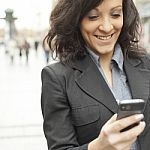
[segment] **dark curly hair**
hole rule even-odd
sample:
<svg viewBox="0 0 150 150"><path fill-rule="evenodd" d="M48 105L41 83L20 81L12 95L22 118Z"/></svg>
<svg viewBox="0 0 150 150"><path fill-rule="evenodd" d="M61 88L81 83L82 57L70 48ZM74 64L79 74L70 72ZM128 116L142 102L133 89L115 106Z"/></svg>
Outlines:
<svg viewBox="0 0 150 150"><path fill-rule="evenodd" d="M80 25L81 21L86 14L92 9L96 7L104 1L102 0L87 0L74 0L58 0L57 4L53 10L50 17L50 29L48 33L45 38L43 43L46 41L48 44L52 53L62 61L66 61L83 58L85 54L85 46L84 48L85 43L82 37L80 30ZM144 50L138 46L141 29L141 27L139 15L137 10L132 0L123 0L123 16L124 21L123 25L122 30L118 39L118 44L119 42L123 50L123 52L125 56L136 57L142 56L144 54Z"/></svg>

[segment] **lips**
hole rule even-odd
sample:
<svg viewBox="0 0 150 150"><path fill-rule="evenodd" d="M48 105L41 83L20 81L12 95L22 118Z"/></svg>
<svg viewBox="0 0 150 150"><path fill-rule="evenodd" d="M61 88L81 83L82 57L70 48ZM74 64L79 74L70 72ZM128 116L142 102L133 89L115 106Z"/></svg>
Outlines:
<svg viewBox="0 0 150 150"><path fill-rule="evenodd" d="M112 34L110 35L105 36L95 35L95 37L101 40L107 40L112 39L110 38L114 35Z"/></svg>

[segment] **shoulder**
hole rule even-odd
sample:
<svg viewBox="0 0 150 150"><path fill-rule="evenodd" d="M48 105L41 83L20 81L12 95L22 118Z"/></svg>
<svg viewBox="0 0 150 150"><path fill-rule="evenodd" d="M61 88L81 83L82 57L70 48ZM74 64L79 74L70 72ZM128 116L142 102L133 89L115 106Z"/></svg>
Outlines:
<svg viewBox="0 0 150 150"><path fill-rule="evenodd" d="M42 69L42 73L43 71L46 72L44 71L51 73L52 72L58 75L66 74L70 69L71 71L71 67L68 65L60 62L56 62L56 63L51 64L47 66Z"/></svg>
<svg viewBox="0 0 150 150"><path fill-rule="evenodd" d="M131 65L135 67L140 67L141 69L145 69L150 70L150 54L146 53L148 54L146 54L142 56L136 57L131 57L133 58L129 57L125 58L125 64L127 64Z"/></svg>
<svg viewBox="0 0 150 150"><path fill-rule="evenodd" d="M62 62L58 62L51 64L47 66L42 69L42 73L41 74L42 80L56 80L63 81L70 76L72 76L73 72L73 69L69 65L61 63Z"/></svg>

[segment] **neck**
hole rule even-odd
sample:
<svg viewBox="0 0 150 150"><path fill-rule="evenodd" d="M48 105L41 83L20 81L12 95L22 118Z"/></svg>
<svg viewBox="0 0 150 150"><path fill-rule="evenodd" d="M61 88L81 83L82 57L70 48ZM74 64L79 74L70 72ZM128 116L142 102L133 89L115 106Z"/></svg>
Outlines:
<svg viewBox="0 0 150 150"><path fill-rule="evenodd" d="M113 53L110 55L111 54L107 55L101 55L100 58L100 62L99 62L105 76L109 86L112 87L112 71L110 65Z"/></svg>
<svg viewBox="0 0 150 150"><path fill-rule="evenodd" d="M101 67L107 69L107 70L110 69L110 65L113 54L113 53L114 52L110 53L106 55L107 54L101 55L100 56L100 62L99 62Z"/></svg>

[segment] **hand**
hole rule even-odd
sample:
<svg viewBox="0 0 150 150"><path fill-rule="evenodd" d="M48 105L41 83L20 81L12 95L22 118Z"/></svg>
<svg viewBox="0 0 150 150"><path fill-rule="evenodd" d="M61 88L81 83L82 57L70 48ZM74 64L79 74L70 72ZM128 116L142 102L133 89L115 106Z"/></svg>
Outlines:
<svg viewBox="0 0 150 150"><path fill-rule="evenodd" d="M136 141L138 134L139 136L144 129L145 127L145 122L141 121L142 118L143 120L143 115L141 114L135 115L118 120L115 118L117 118L117 114L115 114L106 123L103 127L100 133L98 138L89 143L88 148L88 150L129 150L133 142L134 143ZM138 122L140 123L136 126L126 131L122 132L119 132L123 129L137 122Z"/></svg>

